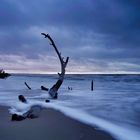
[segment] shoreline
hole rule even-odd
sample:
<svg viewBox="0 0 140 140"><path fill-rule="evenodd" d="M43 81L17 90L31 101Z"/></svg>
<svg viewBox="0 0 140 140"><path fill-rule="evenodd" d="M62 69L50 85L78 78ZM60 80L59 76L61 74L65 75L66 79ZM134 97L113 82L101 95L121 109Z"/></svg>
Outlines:
<svg viewBox="0 0 140 140"><path fill-rule="evenodd" d="M116 140L109 134L101 130L95 129L95 128L70 118L66 116L62 113L53 109L43 109L39 117L40 118L31 119L27 119L20 121L11 121L11 116L8 111L8 107L0 106L0 135L3 140L23 140L27 139L34 140L46 139L51 140L59 140L57 139L64 140L94 140L92 139L99 140Z"/></svg>

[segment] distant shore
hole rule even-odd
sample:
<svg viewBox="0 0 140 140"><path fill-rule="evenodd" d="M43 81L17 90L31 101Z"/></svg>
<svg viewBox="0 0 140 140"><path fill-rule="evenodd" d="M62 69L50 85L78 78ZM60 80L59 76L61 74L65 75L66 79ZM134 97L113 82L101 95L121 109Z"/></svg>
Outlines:
<svg viewBox="0 0 140 140"><path fill-rule="evenodd" d="M45 140L43 139L50 140L115 140L114 138L104 131L98 130L92 127L79 122L68 117L67 117L60 112L56 111L52 109L44 109L41 113L39 117L39 118L32 119L28 119L21 121L11 121L11 116L8 111L7 107L0 106L0 137L4 140Z"/></svg>

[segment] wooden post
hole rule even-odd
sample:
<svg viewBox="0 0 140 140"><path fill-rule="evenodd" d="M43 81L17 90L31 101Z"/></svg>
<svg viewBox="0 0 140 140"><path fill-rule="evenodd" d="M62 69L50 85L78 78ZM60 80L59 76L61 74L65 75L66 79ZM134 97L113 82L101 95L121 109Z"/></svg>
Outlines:
<svg viewBox="0 0 140 140"><path fill-rule="evenodd" d="M24 83L29 90L31 90L31 88L25 81Z"/></svg>
<svg viewBox="0 0 140 140"><path fill-rule="evenodd" d="M93 91L93 84L94 84L92 79L91 84L91 91Z"/></svg>

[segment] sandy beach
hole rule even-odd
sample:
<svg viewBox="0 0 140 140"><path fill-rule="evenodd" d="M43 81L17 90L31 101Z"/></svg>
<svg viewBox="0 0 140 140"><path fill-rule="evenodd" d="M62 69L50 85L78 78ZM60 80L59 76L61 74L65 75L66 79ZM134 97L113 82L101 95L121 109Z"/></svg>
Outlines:
<svg viewBox="0 0 140 140"><path fill-rule="evenodd" d="M43 109L39 117L39 118L32 119L28 119L21 121L11 121L11 116L8 111L8 108L6 107L1 106L0 109L0 138L2 138L2 140L44 140L42 139L49 140L97 140L115 140L114 138L107 133L84 124L65 116L60 112L56 111L52 109Z"/></svg>

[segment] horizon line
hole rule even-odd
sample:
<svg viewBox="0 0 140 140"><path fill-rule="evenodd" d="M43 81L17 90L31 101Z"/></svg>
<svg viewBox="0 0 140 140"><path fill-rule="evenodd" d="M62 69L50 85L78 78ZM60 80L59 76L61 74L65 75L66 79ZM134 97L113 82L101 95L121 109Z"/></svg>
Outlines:
<svg viewBox="0 0 140 140"><path fill-rule="evenodd" d="M97 74L101 75L100 74L102 75L105 74L103 75L107 74L105 75L110 74L119 74L117 75L121 74L120 75L126 74L130 74L134 75L132 74L136 75L140 75L140 72L104 72L106 73L100 72L85 72L81 73L77 72L68 72L64 73L67 75L74 74L84 74L82 75L91 74L95 75L94 74L96 75ZM43 73L37 72L12 72L9 74L29 74L38 75L36 74L41 75L49 74L47 75L51 74L49 75L53 74L57 74L56 75L59 73L55 72L41 72Z"/></svg>

